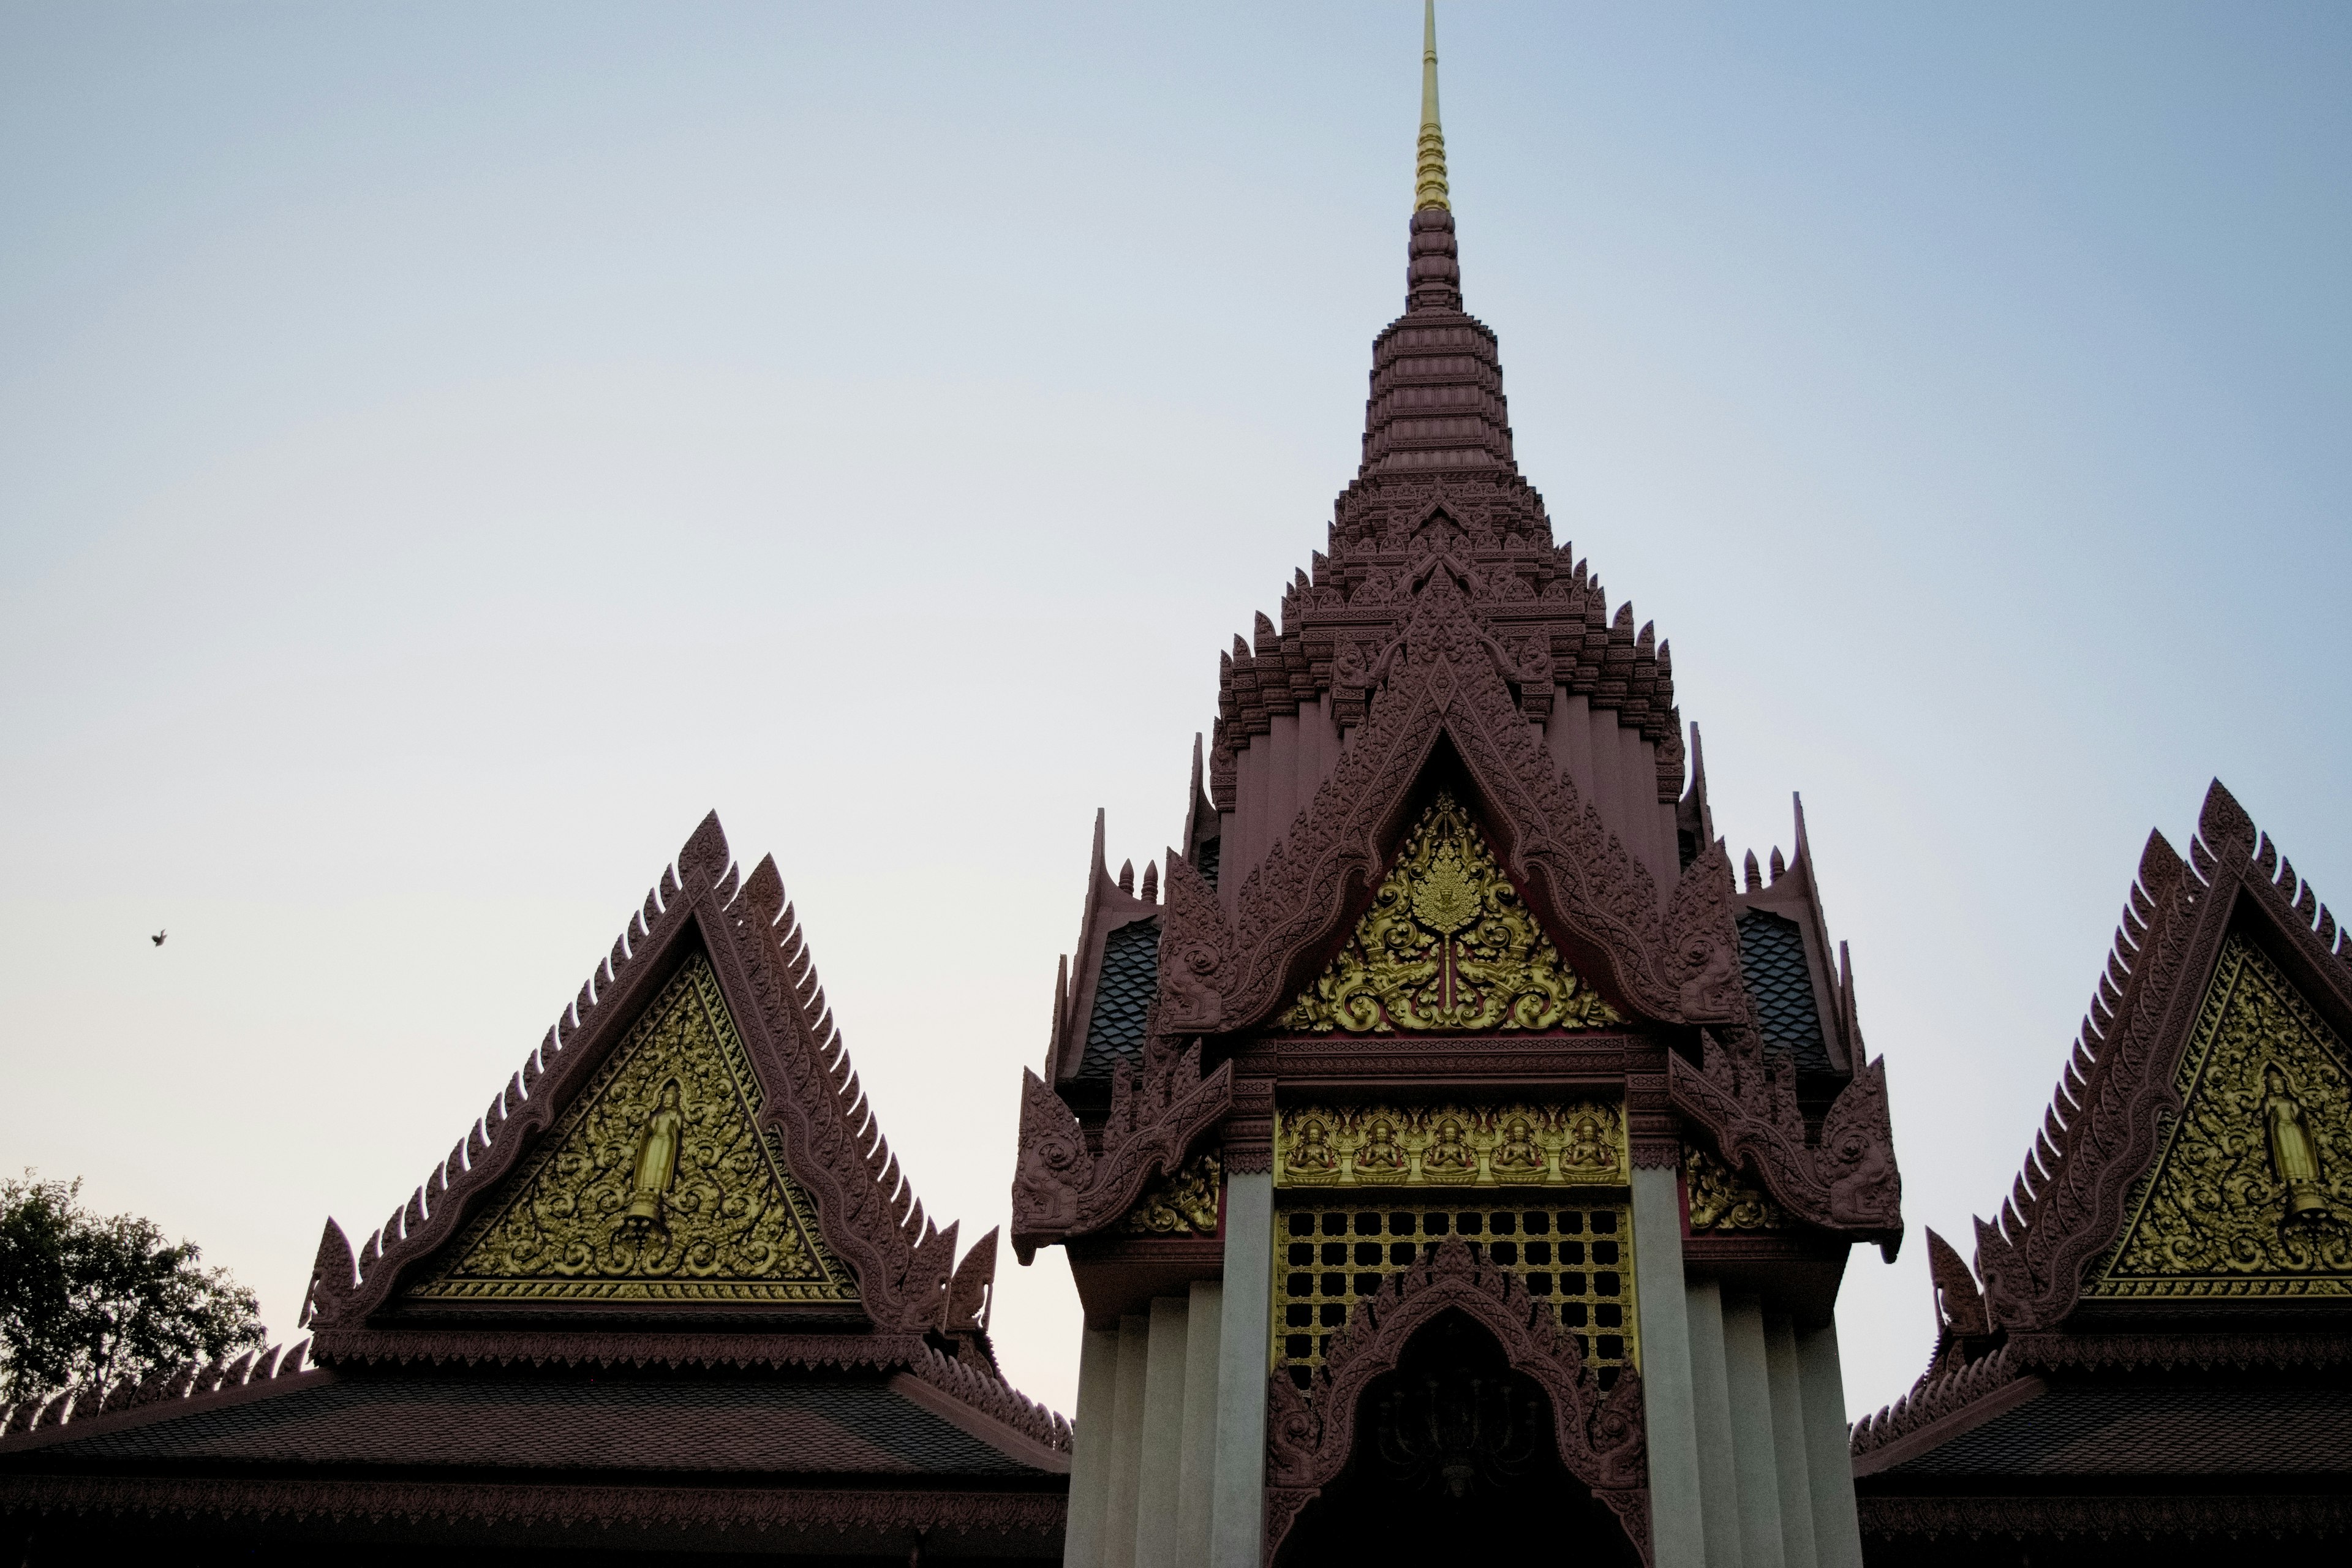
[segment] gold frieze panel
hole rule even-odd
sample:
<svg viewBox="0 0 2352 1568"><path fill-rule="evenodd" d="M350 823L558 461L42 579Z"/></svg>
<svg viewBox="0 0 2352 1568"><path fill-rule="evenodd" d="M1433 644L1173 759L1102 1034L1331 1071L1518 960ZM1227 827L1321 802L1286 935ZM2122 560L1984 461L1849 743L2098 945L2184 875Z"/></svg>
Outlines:
<svg viewBox="0 0 2352 1568"><path fill-rule="evenodd" d="M1684 1176L1689 1228L1694 1233L1784 1229L1788 1221L1784 1211L1761 1190L1741 1179L1740 1174L1696 1145L1685 1146Z"/></svg>
<svg viewBox="0 0 2352 1568"><path fill-rule="evenodd" d="M1274 1171L1277 1187L1495 1187L1628 1184L1622 1110L1614 1101L1594 1100L1562 1103L1507 1102L1490 1105L1300 1105L1281 1109L1276 1117Z"/></svg>
<svg viewBox="0 0 2352 1568"><path fill-rule="evenodd" d="M2157 1165L2136 1193L2121 1241L2095 1267L2086 1295L2102 1299L2352 1297L2352 1055L2266 955L2244 939L2229 938L2174 1080L2184 1111L2166 1131Z"/></svg>
<svg viewBox="0 0 2352 1568"><path fill-rule="evenodd" d="M784 1172L776 1141L757 1130L761 1092L709 963L698 954L671 980L543 1141L448 1249L442 1267L408 1294L422 1300L793 1302L856 1300L855 1279L824 1244L812 1199Z"/></svg>
<svg viewBox="0 0 2352 1568"><path fill-rule="evenodd" d="M1441 792L1408 836L1396 864L1375 892L1371 907L1325 973L1276 1021L1279 1027L1321 1033L1581 1029L1623 1021L1570 970L1540 928L1461 804Z"/></svg>
<svg viewBox="0 0 2352 1568"><path fill-rule="evenodd" d="M1223 1178L1221 1153L1211 1149L1194 1156L1175 1171L1152 1178L1128 1213L1111 1229L1111 1234L1128 1236L1214 1237L1220 1228Z"/></svg>

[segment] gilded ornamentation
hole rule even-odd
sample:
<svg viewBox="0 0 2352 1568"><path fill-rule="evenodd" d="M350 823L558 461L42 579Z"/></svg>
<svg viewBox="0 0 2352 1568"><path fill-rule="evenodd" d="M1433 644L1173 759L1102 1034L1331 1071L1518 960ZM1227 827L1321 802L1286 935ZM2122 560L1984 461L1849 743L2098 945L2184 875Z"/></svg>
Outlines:
<svg viewBox="0 0 2352 1568"><path fill-rule="evenodd" d="M1219 1230L1223 1178L1221 1153L1212 1149L1196 1155L1179 1169L1149 1182L1136 1203L1112 1229L1113 1234L1171 1236L1186 1235L1214 1236Z"/></svg>
<svg viewBox="0 0 2352 1568"><path fill-rule="evenodd" d="M1396 1030L1578 1029L1617 1024L1622 1019L1568 968L1458 802L1442 791L1416 825L1355 932L1321 977L1276 1020L1281 1027L1318 1032L1384 1033Z"/></svg>
<svg viewBox="0 0 2352 1568"><path fill-rule="evenodd" d="M1611 1101L1581 1101L1566 1104L1508 1103L1494 1106L1302 1105L1283 1110L1277 1114L1274 1163L1276 1186L1480 1187L1625 1184L1626 1175L1622 1111Z"/></svg>
<svg viewBox="0 0 2352 1568"><path fill-rule="evenodd" d="M2122 1240L2101 1263L2086 1295L2112 1298L2352 1296L2352 1088L2346 1048L2272 962L2243 937L2228 939L2173 1084L2185 1109L2168 1129L2153 1172L2135 1195Z"/></svg>
<svg viewBox="0 0 2352 1568"><path fill-rule="evenodd" d="M1764 1193L1742 1181L1737 1173L1696 1145L1685 1145L1684 1173L1690 1229L1694 1232L1775 1229L1785 1227L1785 1212Z"/></svg>
<svg viewBox="0 0 2352 1568"><path fill-rule="evenodd" d="M670 981L508 1185L451 1246L448 1265L412 1292L423 1300L846 1301L857 1299L853 1279L822 1241L811 1199L784 1173L773 1133L763 1139L755 1123L762 1095L708 962L697 955Z"/></svg>

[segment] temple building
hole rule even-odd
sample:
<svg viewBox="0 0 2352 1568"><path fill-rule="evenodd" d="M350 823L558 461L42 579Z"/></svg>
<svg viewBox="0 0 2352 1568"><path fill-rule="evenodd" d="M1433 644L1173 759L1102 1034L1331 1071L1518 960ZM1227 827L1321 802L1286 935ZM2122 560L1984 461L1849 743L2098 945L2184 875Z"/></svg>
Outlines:
<svg viewBox="0 0 2352 1568"><path fill-rule="evenodd" d="M714 816L699 826L545 1038L414 1193L358 1244L328 1224L296 1347L0 1411L0 1545L31 1564L133 1551L266 1561L570 1554L878 1563L970 1557L1092 1568L1275 1568L1497 1559L1696 1568L2205 1561L2243 1550L2344 1550L2352 1522L2352 941L2217 783L2186 858L2151 837L2096 997L2021 1175L1968 1261L1929 1230L1936 1342L1919 1384L1898 1405L1849 1427L1834 1310L1850 1260L1893 1257L1906 1233L1883 1062L1865 1047L1851 957L1828 923L1801 805L1788 855L1735 857L1715 831L1698 731L1678 710L1670 647L1563 541L1515 459L1496 334L1465 310L1428 15L1403 312L1374 339L1360 470L1337 499L1326 544L1219 662L1214 728L1195 742L1177 842L1142 871L1111 870L1102 819L1040 1067L1022 1074L1009 1240L1021 1263L1062 1247L1085 1313L1074 1423L1029 1402L1001 1375L988 1333L996 1233L965 1251L910 1193L863 1097L772 860L740 874Z"/></svg>

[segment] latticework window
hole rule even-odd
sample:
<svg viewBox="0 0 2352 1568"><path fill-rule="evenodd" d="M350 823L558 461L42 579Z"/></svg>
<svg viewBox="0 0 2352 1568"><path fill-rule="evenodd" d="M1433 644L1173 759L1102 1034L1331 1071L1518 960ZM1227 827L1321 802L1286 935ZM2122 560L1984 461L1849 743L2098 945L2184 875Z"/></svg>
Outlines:
<svg viewBox="0 0 2352 1568"><path fill-rule="evenodd" d="M1496 1265L1519 1276L1536 1300L1549 1304L1564 1326L1580 1337L1587 1362L1600 1368L1602 1385L1613 1384L1616 1368L1638 1363L1630 1213L1622 1203L1530 1207L1424 1204L1286 1208L1276 1214L1272 1354L1286 1357L1292 1375L1304 1389L1357 1299L1376 1291L1382 1278L1421 1261L1446 1235L1458 1235Z"/></svg>

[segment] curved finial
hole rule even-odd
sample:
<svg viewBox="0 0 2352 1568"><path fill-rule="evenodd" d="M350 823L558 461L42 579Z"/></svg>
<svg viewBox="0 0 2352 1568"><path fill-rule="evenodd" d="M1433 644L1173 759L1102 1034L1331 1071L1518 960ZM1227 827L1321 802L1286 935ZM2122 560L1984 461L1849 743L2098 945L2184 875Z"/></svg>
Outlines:
<svg viewBox="0 0 2352 1568"><path fill-rule="evenodd" d="M1450 210L1444 142L1440 118L1433 0L1425 0L1422 109L1418 144L1414 211L1434 208Z"/></svg>

